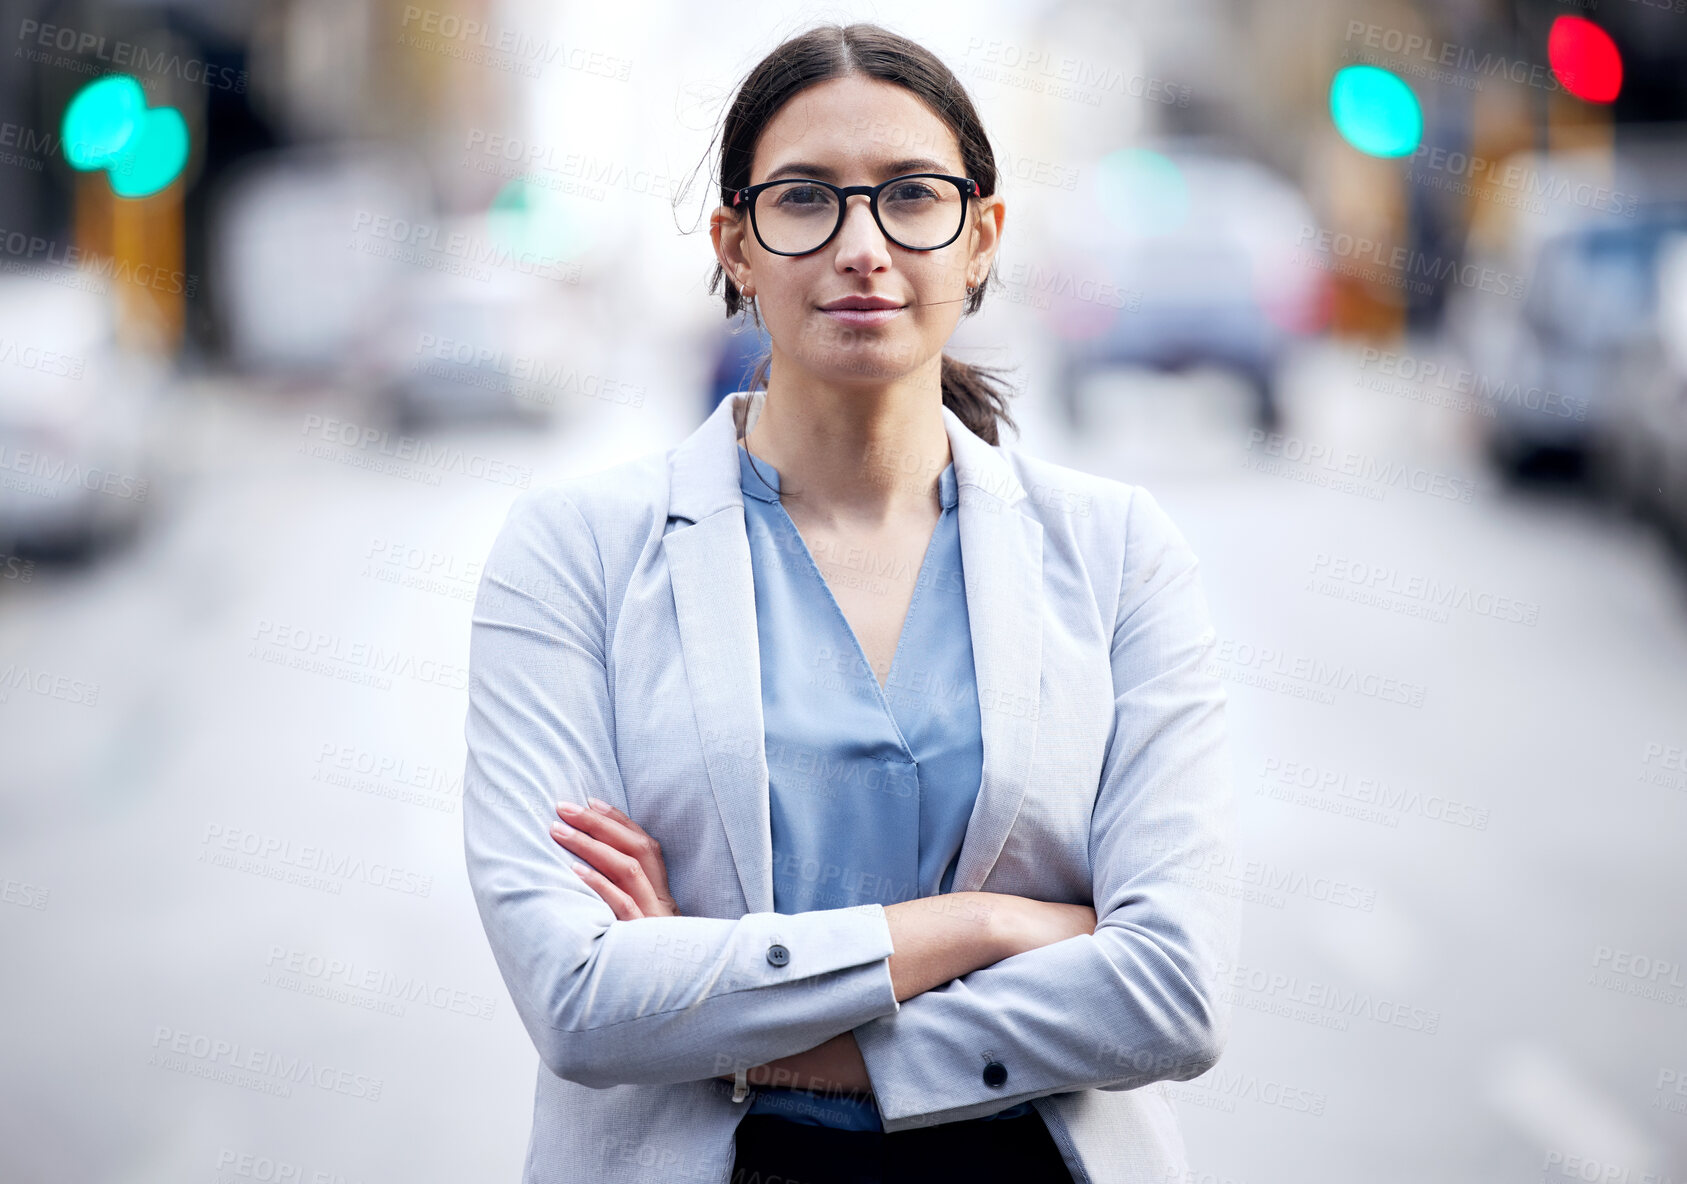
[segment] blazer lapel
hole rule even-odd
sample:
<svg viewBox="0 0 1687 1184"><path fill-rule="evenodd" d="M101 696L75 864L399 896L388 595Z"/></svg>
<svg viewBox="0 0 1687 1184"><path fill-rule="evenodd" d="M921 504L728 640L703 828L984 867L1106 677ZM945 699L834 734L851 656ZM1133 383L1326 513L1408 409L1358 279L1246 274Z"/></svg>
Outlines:
<svg viewBox="0 0 1687 1184"><path fill-rule="evenodd" d="M1028 495L1002 453L978 437L946 407L942 409L957 477L959 529L983 740L983 778L959 856L952 891L979 891L998 859L1029 784L1036 732L1042 667L1043 527L1016 507Z"/></svg>
<svg viewBox="0 0 1687 1184"><path fill-rule="evenodd" d="M740 487L731 395L676 451L672 461L669 518L684 519L666 534L663 542L674 598L684 664L710 782L749 912L774 912L769 795L753 575Z"/></svg>
<svg viewBox="0 0 1687 1184"><path fill-rule="evenodd" d="M746 534L732 405L737 393L723 400L702 426L677 447L670 463L670 519L678 520L663 538L684 661L710 781L749 912L774 911L770 816L752 564ZM952 891L979 890L999 856L1026 792L1034 748L1042 664L1042 525L1016 508L1027 495L1004 456L970 431L948 408L942 409L957 479L959 528L983 736L983 775L957 865ZM758 413L763 393L752 392L750 415Z"/></svg>

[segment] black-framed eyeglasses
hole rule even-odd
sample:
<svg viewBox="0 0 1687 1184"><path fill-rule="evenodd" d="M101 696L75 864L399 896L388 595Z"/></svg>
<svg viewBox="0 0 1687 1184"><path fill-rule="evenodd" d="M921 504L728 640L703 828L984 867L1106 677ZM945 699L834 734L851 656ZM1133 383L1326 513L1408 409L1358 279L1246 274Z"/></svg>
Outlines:
<svg viewBox="0 0 1687 1184"><path fill-rule="evenodd" d="M760 244L771 253L789 256L807 255L824 247L842 227L849 196L867 196L873 217L888 240L905 249L920 251L937 250L954 242L963 228L970 198L981 195L978 183L970 178L932 173L917 173L895 177L875 185L840 186L811 178L781 178L732 191L732 207L748 205L753 229Z"/></svg>

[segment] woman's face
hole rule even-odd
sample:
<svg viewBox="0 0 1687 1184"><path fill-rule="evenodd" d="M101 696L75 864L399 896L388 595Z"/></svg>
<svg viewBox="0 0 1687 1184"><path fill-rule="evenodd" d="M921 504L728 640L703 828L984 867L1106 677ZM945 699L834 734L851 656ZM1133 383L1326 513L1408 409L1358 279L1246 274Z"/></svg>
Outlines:
<svg viewBox="0 0 1687 1184"><path fill-rule="evenodd" d="M997 245L1004 211L1000 197L970 198L964 230L949 246L929 251L907 250L889 241L873 218L866 197L848 198L843 225L821 249L802 256L781 256L765 250L752 231L747 210L737 219L723 207L712 218L711 234L722 263L742 291L753 294L777 356L820 379L890 381L934 363L961 317L968 284L983 280ZM810 86L788 101L764 129L753 155L750 184L799 175L846 185L873 184L914 171L966 176L957 137L916 95L902 87L857 74ZM889 313L854 314L826 307L845 298L879 296L899 306Z"/></svg>

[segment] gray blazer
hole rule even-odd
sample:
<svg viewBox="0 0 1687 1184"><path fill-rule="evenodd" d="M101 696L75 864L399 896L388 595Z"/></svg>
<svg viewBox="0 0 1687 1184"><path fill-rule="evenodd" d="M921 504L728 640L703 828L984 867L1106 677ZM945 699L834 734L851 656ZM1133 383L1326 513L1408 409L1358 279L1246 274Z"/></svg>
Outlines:
<svg viewBox="0 0 1687 1184"><path fill-rule="evenodd" d="M972 1118L1031 1099L1079 1182L1160 1184L1187 1169L1175 1115L1158 1081L1194 1078L1217 1061L1229 1027L1216 968L1236 960L1237 906L1210 871L1229 862L1235 817L1221 685L1205 665L1215 640L1193 552L1147 491L988 445L943 408L959 490L959 527L983 726L984 772L952 887L1094 905L1097 931L1007 959L898 1004L887 968L891 934L879 904L785 915L775 912L755 608L731 403L759 394L730 396L678 447L519 495L487 558L473 611L464 810L467 874L496 963L541 1060L524 1182L727 1181L743 1106L715 1075L796 1053L853 1029L888 1132ZM660 842L681 917L617 921L548 833L556 801L594 795L623 808Z"/></svg>

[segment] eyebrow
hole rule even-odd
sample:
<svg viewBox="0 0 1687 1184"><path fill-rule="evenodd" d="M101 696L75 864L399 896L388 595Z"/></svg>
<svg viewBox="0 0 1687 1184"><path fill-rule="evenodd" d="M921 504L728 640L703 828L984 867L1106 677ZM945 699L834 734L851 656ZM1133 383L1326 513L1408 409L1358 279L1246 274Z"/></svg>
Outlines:
<svg viewBox="0 0 1687 1184"><path fill-rule="evenodd" d="M772 170L765 179L771 180L788 175L794 175L832 181L838 176L837 171L825 165L810 162L796 161L783 164ZM916 172L935 172L947 175L949 166L927 157L914 157L891 162L880 167L887 177Z"/></svg>

